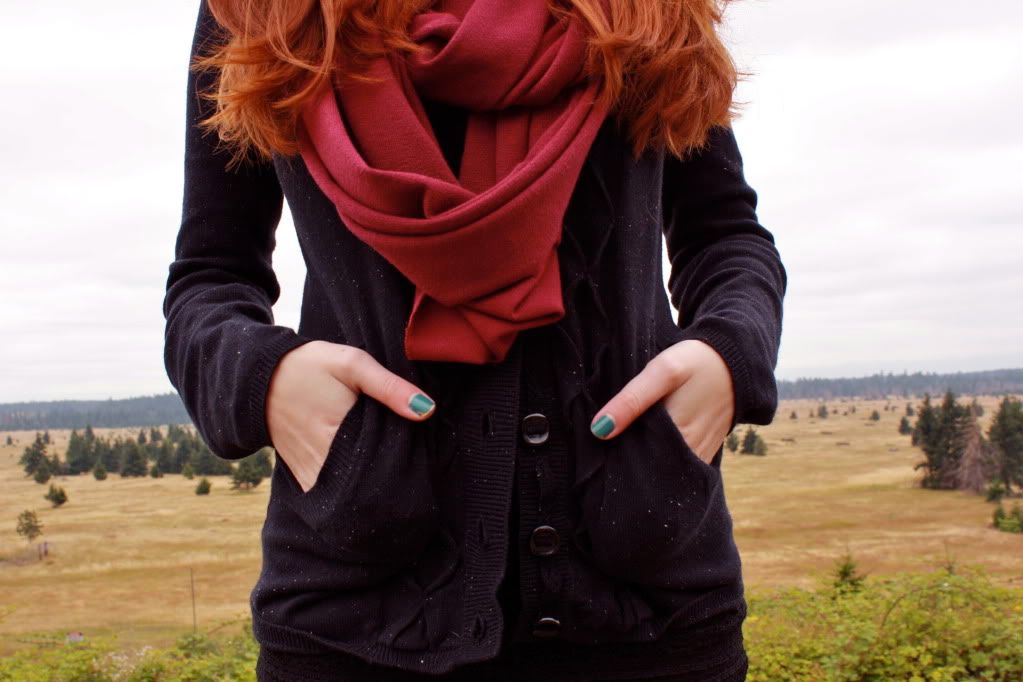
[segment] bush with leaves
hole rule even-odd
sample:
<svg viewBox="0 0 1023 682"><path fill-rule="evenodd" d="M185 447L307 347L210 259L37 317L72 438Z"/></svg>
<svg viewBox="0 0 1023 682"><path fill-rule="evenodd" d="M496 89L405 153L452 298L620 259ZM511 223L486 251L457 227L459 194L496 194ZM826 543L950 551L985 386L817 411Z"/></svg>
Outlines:
<svg viewBox="0 0 1023 682"><path fill-rule="evenodd" d="M16 533L24 538L30 543L43 534L43 525L34 510L24 510L17 518Z"/></svg>

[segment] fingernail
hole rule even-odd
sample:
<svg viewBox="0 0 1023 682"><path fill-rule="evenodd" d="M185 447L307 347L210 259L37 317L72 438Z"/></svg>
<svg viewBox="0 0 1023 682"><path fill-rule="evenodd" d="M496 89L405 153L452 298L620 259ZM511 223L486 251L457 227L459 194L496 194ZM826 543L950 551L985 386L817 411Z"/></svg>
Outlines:
<svg viewBox="0 0 1023 682"><path fill-rule="evenodd" d="M420 416L429 412L434 406L434 401L421 393L416 393L410 398L409 403L410 408Z"/></svg>
<svg viewBox="0 0 1023 682"><path fill-rule="evenodd" d="M596 422L591 425L591 431L597 436L602 438L614 430L614 419L609 415L604 413Z"/></svg>

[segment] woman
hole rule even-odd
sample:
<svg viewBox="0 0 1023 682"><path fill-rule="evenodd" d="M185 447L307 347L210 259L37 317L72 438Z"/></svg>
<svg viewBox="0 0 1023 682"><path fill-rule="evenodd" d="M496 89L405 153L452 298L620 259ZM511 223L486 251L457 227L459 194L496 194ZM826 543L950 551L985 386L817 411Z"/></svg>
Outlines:
<svg viewBox="0 0 1023 682"><path fill-rule="evenodd" d="M251 599L260 680L579 679L742 680L748 667L740 628L746 613L740 564L720 471L724 438L738 422L768 424L776 409L775 369L786 276L771 234L759 224L730 123L736 70L714 32L721 15L713 0L671 3L577 0L549 7L541 0L247 2L210 0L200 4L189 74L183 215L165 297L167 371L203 437L218 456L234 460L271 444L278 454L262 536L263 565ZM271 307L280 295L270 256L286 196L307 267L299 329L274 324ZM680 315L673 321L660 269L664 235L671 260L668 288Z"/></svg>

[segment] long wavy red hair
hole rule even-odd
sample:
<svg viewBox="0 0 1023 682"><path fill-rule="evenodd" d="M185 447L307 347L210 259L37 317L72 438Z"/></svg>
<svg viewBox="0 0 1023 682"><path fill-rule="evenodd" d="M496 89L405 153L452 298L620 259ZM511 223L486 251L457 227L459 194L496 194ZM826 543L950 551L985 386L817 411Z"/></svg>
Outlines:
<svg viewBox="0 0 1023 682"><path fill-rule="evenodd" d="M431 6L434 0L206 0L221 32L211 51L198 55L191 65L194 70L215 69L215 85L201 95L215 101L215 112L202 122L203 129L216 130L221 141L233 149L232 166L254 153L266 159L275 151L284 155L298 154L296 128L302 106L330 76L335 64L344 77L366 78L361 69L382 50L419 50L406 31L412 15ZM603 92L619 125L625 125L635 156L651 145L662 146L679 157L705 144L710 126L731 124L738 111L732 95L741 76L717 32L727 0L611 0L610 26L597 0L548 0L552 14L576 11L590 31L587 71L604 77Z"/></svg>

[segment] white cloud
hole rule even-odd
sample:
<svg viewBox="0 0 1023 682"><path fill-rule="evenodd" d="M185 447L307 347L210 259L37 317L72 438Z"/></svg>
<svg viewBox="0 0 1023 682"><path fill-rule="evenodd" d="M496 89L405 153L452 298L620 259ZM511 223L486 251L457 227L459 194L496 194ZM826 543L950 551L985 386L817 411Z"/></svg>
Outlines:
<svg viewBox="0 0 1023 682"><path fill-rule="evenodd" d="M965 370L1019 365L1023 323L1008 309L1023 291L1022 251L1023 133L1016 122L1023 100L1023 4L1007 0L961 3L859 1L741 0L727 9L726 37L742 67L754 71L736 95L749 103L735 127L750 181L758 193L760 221L774 233L790 276L779 377L834 376L889 370ZM0 401L120 397L171 390L162 364L162 296L180 213L186 66L198 2L151 4L107 0L97 3L10 3L0 24L1 99L0 200L5 207L0 252ZM304 269L288 212L281 223L274 261L282 287L276 321L297 327Z"/></svg>

